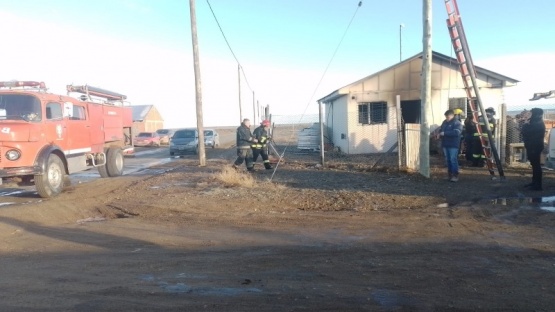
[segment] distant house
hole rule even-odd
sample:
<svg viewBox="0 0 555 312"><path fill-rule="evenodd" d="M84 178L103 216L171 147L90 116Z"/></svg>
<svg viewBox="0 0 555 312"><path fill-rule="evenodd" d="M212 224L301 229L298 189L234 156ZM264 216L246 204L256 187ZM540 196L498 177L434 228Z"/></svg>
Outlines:
<svg viewBox="0 0 555 312"><path fill-rule="evenodd" d="M159 112L154 105L132 105L133 115L133 129L134 133L143 132L153 132L164 127L164 121Z"/></svg>
<svg viewBox="0 0 555 312"><path fill-rule="evenodd" d="M349 154L377 153L389 150L398 140L398 130L404 129L404 125L410 123L419 124L421 115L420 103L422 54L420 53L404 61L338 89L317 101L325 105L324 121L327 130L326 137L343 152ZM448 109L461 108L465 113L469 112L466 95L456 59L433 51L432 58L432 84L431 107L427 118L432 131L444 121L444 112ZM518 81L483 68L476 67L477 81L485 107L492 107L499 113L500 105L504 103L504 88L516 85ZM401 124L402 129L398 129L396 106L396 95L400 95Z"/></svg>

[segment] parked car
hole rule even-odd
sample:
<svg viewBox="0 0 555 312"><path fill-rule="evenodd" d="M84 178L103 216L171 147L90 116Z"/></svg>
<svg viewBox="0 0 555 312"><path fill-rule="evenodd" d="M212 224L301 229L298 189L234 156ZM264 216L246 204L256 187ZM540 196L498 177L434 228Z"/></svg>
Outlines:
<svg viewBox="0 0 555 312"><path fill-rule="evenodd" d="M198 131L195 129L180 129L175 131L170 141L170 156L183 155L187 153L193 153L197 154L199 145L198 138Z"/></svg>
<svg viewBox="0 0 555 312"><path fill-rule="evenodd" d="M220 144L219 135L215 130L211 129L205 129L204 132L204 136L205 146L208 147L214 148L219 146Z"/></svg>
<svg viewBox="0 0 555 312"><path fill-rule="evenodd" d="M159 147L160 145L160 139L159 135L155 132L140 132L135 136L133 140L133 144L136 146L154 146Z"/></svg>
<svg viewBox="0 0 555 312"><path fill-rule="evenodd" d="M160 136L160 144L169 144L170 139L173 134L173 131L169 129L159 129L155 132Z"/></svg>

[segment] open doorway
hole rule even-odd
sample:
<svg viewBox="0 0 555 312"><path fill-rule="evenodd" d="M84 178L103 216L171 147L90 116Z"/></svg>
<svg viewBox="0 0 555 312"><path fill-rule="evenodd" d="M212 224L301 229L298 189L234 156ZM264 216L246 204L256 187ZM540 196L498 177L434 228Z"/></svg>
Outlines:
<svg viewBox="0 0 555 312"><path fill-rule="evenodd" d="M404 123L409 123L420 124L421 116L421 101L419 100L413 100L409 101L401 101L401 110L402 118Z"/></svg>

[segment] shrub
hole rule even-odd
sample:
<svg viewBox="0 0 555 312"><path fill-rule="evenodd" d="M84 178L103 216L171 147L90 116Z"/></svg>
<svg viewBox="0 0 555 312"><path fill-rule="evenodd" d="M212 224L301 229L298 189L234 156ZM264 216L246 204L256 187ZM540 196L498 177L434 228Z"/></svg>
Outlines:
<svg viewBox="0 0 555 312"><path fill-rule="evenodd" d="M226 166L220 172L216 174L216 179L223 183L225 186L232 187L237 187L235 186L252 188L255 184L255 179L249 174L251 173L240 172L236 170L230 166Z"/></svg>

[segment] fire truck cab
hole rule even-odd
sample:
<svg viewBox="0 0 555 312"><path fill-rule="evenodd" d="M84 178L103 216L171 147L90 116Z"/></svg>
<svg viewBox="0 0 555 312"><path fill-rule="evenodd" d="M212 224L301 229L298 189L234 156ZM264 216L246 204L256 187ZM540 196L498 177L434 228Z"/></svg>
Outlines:
<svg viewBox="0 0 555 312"><path fill-rule="evenodd" d="M125 95L89 86L67 86L67 95L50 94L43 82L27 81L8 81L0 83L0 182L10 179L25 184L34 183L40 196L46 198L54 196L62 192L63 188L69 184L69 174L96 167L102 178L119 176L123 174L124 154L133 153L132 138L132 112L129 106L124 105ZM74 93L80 94L79 98L69 96Z"/></svg>

